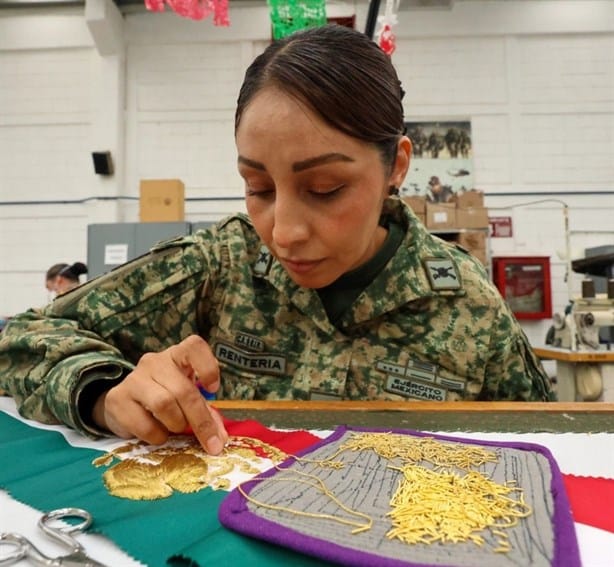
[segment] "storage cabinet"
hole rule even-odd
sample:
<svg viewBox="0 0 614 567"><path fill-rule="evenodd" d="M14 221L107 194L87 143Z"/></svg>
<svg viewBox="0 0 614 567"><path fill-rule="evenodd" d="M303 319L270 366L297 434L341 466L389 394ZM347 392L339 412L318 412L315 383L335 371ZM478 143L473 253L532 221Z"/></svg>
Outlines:
<svg viewBox="0 0 614 567"><path fill-rule="evenodd" d="M107 272L114 268L148 252L158 242L172 238L192 234L197 230L211 226L213 222L209 221L189 222L149 222L127 223L105 223L88 225L88 250L87 259L89 279Z"/></svg>
<svg viewBox="0 0 614 567"><path fill-rule="evenodd" d="M494 283L518 319L547 319L552 317L551 279L550 272L550 257L538 256L529 257L494 257L492 271Z"/></svg>

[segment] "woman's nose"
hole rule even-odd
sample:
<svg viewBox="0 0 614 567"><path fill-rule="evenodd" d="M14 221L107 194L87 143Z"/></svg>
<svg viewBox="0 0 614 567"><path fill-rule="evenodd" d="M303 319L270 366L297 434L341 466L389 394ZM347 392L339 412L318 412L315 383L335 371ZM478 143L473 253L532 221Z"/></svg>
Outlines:
<svg viewBox="0 0 614 567"><path fill-rule="evenodd" d="M298 243L306 241L309 236L309 229L306 216L306 212L298 199L293 199L285 197L280 197L279 192L275 202L272 236L273 240L278 247L287 249Z"/></svg>

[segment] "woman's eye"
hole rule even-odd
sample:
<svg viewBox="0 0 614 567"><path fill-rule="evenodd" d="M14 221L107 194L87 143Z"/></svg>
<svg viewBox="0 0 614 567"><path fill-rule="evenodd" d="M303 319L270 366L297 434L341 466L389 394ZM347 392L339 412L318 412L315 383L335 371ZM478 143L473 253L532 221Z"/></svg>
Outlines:
<svg viewBox="0 0 614 567"><path fill-rule="evenodd" d="M275 192L272 189L255 187L246 186L245 190L246 196L250 196L261 197L269 196Z"/></svg>
<svg viewBox="0 0 614 567"><path fill-rule="evenodd" d="M312 189L312 193L318 197L325 198L331 198L339 194L339 193L346 185L342 184L328 189Z"/></svg>

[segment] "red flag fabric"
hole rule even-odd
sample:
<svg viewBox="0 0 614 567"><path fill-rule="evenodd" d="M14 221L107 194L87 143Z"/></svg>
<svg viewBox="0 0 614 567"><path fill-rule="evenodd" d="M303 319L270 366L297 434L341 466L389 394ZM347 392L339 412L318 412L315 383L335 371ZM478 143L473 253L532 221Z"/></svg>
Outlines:
<svg viewBox="0 0 614 567"><path fill-rule="evenodd" d="M277 448L285 453L294 455L301 450L306 448L321 440L320 438L304 430L283 431L273 430L266 427L260 423L254 420L245 420L237 421L224 418L223 420L227 433L231 436L243 436L257 439Z"/></svg>
<svg viewBox="0 0 614 567"><path fill-rule="evenodd" d="M614 479L576 476L563 474L563 478L573 515L574 521L592 526L614 533Z"/></svg>

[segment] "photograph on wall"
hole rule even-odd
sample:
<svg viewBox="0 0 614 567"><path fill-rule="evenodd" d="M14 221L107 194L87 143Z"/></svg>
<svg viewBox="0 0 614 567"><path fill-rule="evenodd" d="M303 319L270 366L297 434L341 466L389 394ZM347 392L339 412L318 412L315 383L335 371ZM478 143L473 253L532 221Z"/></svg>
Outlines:
<svg viewBox="0 0 614 567"><path fill-rule="evenodd" d="M473 171L471 126L470 121L425 121L423 122L405 122L407 133L412 142L413 149L410 169L400 192L402 196L425 196L430 202L448 202L454 194L473 189Z"/></svg>

